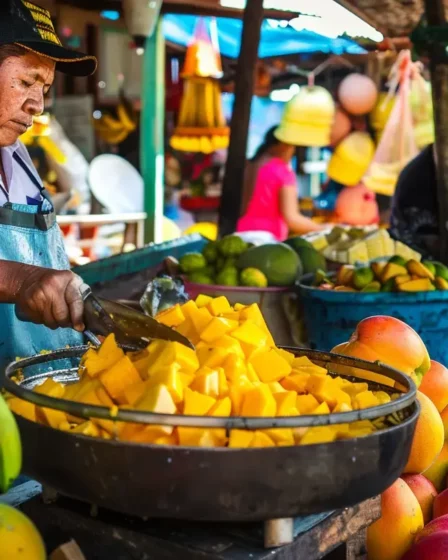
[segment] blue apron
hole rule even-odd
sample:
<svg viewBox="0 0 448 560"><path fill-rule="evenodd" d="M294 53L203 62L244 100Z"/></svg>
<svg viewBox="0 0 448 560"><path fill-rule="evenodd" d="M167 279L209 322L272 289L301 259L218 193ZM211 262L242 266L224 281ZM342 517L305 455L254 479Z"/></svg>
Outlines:
<svg viewBox="0 0 448 560"><path fill-rule="evenodd" d="M0 259L59 270L68 270L70 266L64 247L62 235L56 221L54 209L46 192L36 177L16 152L13 157L38 188L44 200L29 204L13 204L8 202L0 208ZM71 329L58 329L54 331L44 326L22 322L16 317L14 304L0 304L0 384L5 366L18 357L22 358L36 354L44 350L52 350L82 344L83 336Z"/></svg>

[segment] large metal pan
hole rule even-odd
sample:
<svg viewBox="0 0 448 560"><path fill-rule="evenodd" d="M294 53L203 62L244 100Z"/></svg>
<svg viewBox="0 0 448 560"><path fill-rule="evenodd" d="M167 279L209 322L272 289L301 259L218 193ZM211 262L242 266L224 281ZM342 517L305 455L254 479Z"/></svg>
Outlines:
<svg viewBox="0 0 448 560"><path fill-rule="evenodd" d="M173 518L206 521L252 521L316 513L350 506L382 492L399 476L407 462L419 409L415 399L416 387L408 377L386 366L309 350L294 350L297 355L306 355L315 362L330 368L332 364L346 365L381 374L398 382L404 392L399 398L385 405L360 411L330 415L277 418L213 418L161 415L142 412L120 411L116 419L133 422L250 429L292 426L311 426L351 422L361 419L400 414L404 419L401 423L364 437L325 444L257 449L211 449L141 445L109 440L96 439L52 429L17 417L23 443L25 473L65 495L123 513L146 517ZM23 360L8 367L5 388L17 396L39 405L64 410L78 416L111 418L109 409L99 407L91 407L34 393L29 389L37 380L50 376L67 381L75 374L76 369L58 370L57 365L62 358L80 357L86 348L78 348ZM48 364L49 372L26 379L29 366ZM9 379L23 369L25 380L19 385Z"/></svg>

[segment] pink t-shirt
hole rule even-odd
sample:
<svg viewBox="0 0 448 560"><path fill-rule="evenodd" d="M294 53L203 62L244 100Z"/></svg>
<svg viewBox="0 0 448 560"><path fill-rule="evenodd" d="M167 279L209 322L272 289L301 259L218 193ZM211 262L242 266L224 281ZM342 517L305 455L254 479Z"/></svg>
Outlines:
<svg viewBox="0 0 448 560"><path fill-rule="evenodd" d="M280 158L272 158L259 169L252 197L249 203L248 208L245 214L239 221L237 227L237 232L252 231L266 231L271 233L279 240L283 240L287 238L288 232L288 227L280 211L279 193L282 188L296 185L296 177L291 167Z"/></svg>

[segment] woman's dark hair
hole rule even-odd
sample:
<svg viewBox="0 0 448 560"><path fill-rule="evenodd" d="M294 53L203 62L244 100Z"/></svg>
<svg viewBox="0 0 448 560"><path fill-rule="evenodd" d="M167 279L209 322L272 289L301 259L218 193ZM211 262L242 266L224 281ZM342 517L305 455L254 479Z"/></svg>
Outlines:
<svg viewBox="0 0 448 560"><path fill-rule="evenodd" d="M19 45L13 44L9 44L5 45L0 45L0 66L8 57L18 57L25 56L29 51Z"/></svg>
<svg viewBox="0 0 448 560"><path fill-rule="evenodd" d="M258 148L254 155L250 161L256 161L267 152L269 148L276 145L281 142L275 137L274 133L278 126L279 125L275 125L266 132L263 142Z"/></svg>

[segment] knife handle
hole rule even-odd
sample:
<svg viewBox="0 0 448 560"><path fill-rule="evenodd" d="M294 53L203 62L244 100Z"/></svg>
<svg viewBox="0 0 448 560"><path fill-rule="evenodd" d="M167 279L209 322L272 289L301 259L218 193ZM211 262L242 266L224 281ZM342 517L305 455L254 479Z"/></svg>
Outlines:
<svg viewBox="0 0 448 560"><path fill-rule="evenodd" d="M92 290L91 290L90 286L85 283L83 283L80 287L80 292L82 297L84 301L92 294Z"/></svg>

